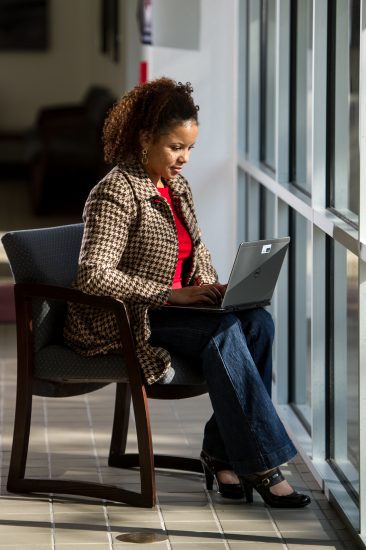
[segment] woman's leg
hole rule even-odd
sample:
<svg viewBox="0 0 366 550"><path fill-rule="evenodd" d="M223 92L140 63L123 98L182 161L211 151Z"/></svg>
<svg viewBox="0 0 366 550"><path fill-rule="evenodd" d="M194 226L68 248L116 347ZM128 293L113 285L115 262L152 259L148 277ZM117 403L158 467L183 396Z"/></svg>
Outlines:
<svg viewBox="0 0 366 550"><path fill-rule="evenodd" d="M270 397L272 390L272 348L274 333L274 326L272 318L268 311L261 308L244 310L234 314L240 320L249 351L252 357L264 385ZM214 413L205 425L203 449L220 448L224 449L224 444L221 438ZM229 460L227 456L222 455L221 458L228 462Z"/></svg>
<svg viewBox="0 0 366 550"><path fill-rule="evenodd" d="M244 310L235 314L241 322L242 327L250 353L268 393L270 397L272 394L272 348L275 330L273 320L271 314L266 310L262 308L255 308L257 309Z"/></svg>
<svg viewBox="0 0 366 550"><path fill-rule="evenodd" d="M194 357L200 355L220 436L218 440L207 442L213 448L205 448L206 452L219 459L228 459L236 472L240 475L266 470L279 465L293 457L296 452L276 412L249 350L243 330L242 321L233 314L215 315L185 310L179 311L160 310L151 312L152 345L161 345L173 353Z"/></svg>
<svg viewBox="0 0 366 550"><path fill-rule="evenodd" d="M226 453L234 470L240 475L267 470L286 462L295 455L296 451L279 418L249 350L241 323L235 315L224 315L218 329L214 332L202 353L203 367L218 428L225 445Z"/></svg>

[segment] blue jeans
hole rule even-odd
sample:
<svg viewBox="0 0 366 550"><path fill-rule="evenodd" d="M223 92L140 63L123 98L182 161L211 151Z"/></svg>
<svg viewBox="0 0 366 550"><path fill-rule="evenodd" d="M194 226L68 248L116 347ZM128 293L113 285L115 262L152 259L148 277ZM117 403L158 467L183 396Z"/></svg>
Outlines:
<svg viewBox="0 0 366 550"><path fill-rule="evenodd" d="M205 425L202 449L210 456L222 461L229 462L237 474L244 475L273 468L295 457L296 451L279 418L271 400L272 366L272 347L274 328L272 317L265 309L260 308L234 313L221 314L163 308L159 310L151 310L149 314L152 333L150 340L152 345L160 346L175 354L189 358L200 356L214 414Z"/></svg>

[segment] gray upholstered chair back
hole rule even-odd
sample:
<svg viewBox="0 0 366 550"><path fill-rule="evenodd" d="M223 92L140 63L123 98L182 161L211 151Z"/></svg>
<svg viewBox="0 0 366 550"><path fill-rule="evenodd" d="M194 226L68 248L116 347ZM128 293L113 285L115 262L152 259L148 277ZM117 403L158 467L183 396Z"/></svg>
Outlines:
<svg viewBox="0 0 366 550"><path fill-rule="evenodd" d="M10 263L15 283L38 283L69 287L76 275L83 230L83 223L48 228L12 231L5 234L2 241ZM37 350L51 343L55 343L61 340L65 313L65 305L55 302L40 300L34 303L35 349Z"/></svg>

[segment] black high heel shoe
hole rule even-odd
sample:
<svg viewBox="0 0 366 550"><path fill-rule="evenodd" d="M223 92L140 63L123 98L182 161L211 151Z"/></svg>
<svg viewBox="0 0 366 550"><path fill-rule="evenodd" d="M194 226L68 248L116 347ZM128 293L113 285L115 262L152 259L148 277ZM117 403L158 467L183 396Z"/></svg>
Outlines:
<svg viewBox="0 0 366 550"><path fill-rule="evenodd" d="M285 479L278 467L264 474L253 474L239 477L245 491L255 489L261 496L265 503L274 508L300 508L308 505L311 501L310 496L294 491L288 495L280 496L273 494L270 490L271 487L281 482Z"/></svg>
<svg viewBox="0 0 366 550"><path fill-rule="evenodd" d="M218 478L217 473L223 470L232 470L232 468L229 464L214 459L210 457L202 450L200 457L204 472L206 481L206 486L207 490L212 490L213 486L213 481L215 480L218 490L218 492L222 497L234 499L240 499L244 497L244 493L246 493L246 489L242 487L242 483L230 484L222 483Z"/></svg>

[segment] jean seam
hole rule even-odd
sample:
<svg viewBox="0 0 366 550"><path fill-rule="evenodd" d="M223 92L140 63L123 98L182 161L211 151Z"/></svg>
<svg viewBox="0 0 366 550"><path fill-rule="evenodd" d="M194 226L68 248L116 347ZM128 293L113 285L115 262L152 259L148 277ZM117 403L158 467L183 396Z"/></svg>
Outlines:
<svg viewBox="0 0 366 550"><path fill-rule="evenodd" d="M247 343L247 346L249 350L255 364L257 365L257 359L255 355L255 347L253 344L254 336L256 335L252 332L249 332L246 336L241 325L240 323L240 328L243 335Z"/></svg>

